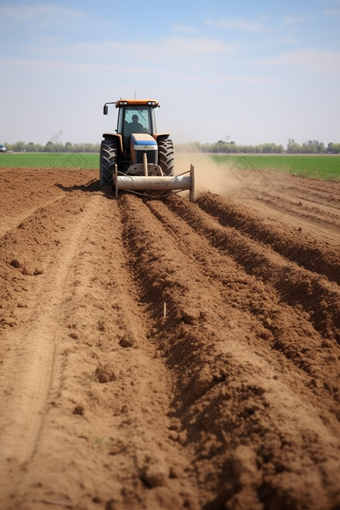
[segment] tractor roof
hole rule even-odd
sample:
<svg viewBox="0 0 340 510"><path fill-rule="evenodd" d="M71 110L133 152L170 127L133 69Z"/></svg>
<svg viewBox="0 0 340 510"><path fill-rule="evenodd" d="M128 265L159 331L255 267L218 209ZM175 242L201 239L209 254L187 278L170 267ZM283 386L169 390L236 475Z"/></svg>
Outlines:
<svg viewBox="0 0 340 510"><path fill-rule="evenodd" d="M119 108L123 106L130 105L136 106L139 105L147 105L155 108L160 106L159 102L157 100L151 99L121 99L115 102L116 109L117 108Z"/></svg>

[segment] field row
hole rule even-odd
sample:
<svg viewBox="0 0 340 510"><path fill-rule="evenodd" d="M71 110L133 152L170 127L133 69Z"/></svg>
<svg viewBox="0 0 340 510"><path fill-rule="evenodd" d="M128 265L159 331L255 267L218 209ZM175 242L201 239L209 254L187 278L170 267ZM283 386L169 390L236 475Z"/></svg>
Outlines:
<svg viewBox="0 0 340 510"><path fill-rule="evenodd" d="M99 153L35 153L21 153L1 154L0 163L0 168L49 168L56 169L60 168L70 169L74 168L89 169L94 169L99 168Z"/></svg>

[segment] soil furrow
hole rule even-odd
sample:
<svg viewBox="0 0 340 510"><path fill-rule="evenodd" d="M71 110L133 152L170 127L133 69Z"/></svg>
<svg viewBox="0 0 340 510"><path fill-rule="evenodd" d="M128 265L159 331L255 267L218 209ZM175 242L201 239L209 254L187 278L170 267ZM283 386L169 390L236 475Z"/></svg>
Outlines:
<svg viewBox="0 0 340 510"><path fill-rule="evenodd" d="M309 270L327 276L330 280L340 284L340 264L338 255L338 251L329 246L319 243L310 237L300 232L285 228L276 222L269 225L260 217L245 208L238 207L236 203L216 195L206 194L198 198L198 205L205 211L217 218L221 225L228 227L234 227L238 232L242 232L255 241L259 241L269 245L278 253L286 257Z"/></svg>
<svg viewBox="0 0 340 510"><path fill-rule="evenodd" d="M246 325L249 320L253 325L253 331L259 340L263 340L263 357L268 351L268 345L281 353L308 376L304 383L307 388L311 388L313 393L309 397L312 404L317 393L321 407L326 397L328 407L338 420L340 417L338 404L340 395L339 380L340 360L340 347L321 336L312 326L310 322L310 316L295 307L289 307L282 301L279 293L265 286L253 276L243 272L244 269L220 252L220 242L217 250L211 246L211 224L206 220L206 229L202 228L202 220L198 229L194 220L196 212L187 207L183 207L190 219L190 223L195 223L196 231L183 224L176 213L181 211L181 206L174 208L175 212L170 218L167 209L162 203L151 203L150 207L165 229L171 233L179 247L185 253L201 265L201 270L216 282L220 282L220 297L225 300L226 306L232 306L245 314L242 319ZM328 350L332 345L334 357L329 357ZM202 233L206 239L204 250L203 246ZM338 430L338 424L336 420L334 429ZM255 347L260 348L259 341ZM293 286L290 292L295 293ZM331 402L334 397L336 402ZM313 355L311 360L311 351Z"/></svg>
<svg viewBox="0 0 340 510"><path fill-rule="evenodd" d="M167 203L177 214L181 214L195 230L206 232L209 236L211 242L214 246L227 253L245 269L247 273L255 276L270 285L278 291L281 300L292 306L301 305L309 315L314 327L325 337L340 342L340 287L317 274L312 273L281 257L270 249L264 247L228 226L223 227L206 217L204 213L200 214L197 208L183 206L183 202L176 203L173 199ZM204 210L209 211L209 207L206 202ZM214 214L214 201L211 208Z"/></svg>
<svg viewBox="0 0 340 510"><path fill-rule="evenodd" d="M243 334L238 336L240 324L231 328L227 320L232 312L232 307L228 308L212 281L190 257L183 258L183 253L162 227L163 222L153 221L136 199L124 197L124 207L128 209L126 224L133 247L142 237L145 243L142 251L135 249L135 270L146 300L152 309L156 303L164 301L168 303L170 312L165 324L159 325L158 334L162 355L166 358L169 368L178 376L177 393L173 402L173 416L179 419L187 434L186 447L194 449L195 457L194 464L203 508L219 508L224 504L230 507L238 501L245 507L246 501L250 508L260 507L264 495L274 507L279 498L290 500L292 508L298 508L302 500L309 502L311 508L318 508L320 504L329 505L327 493L329 488L323 487L323 463L320 457L312 470L318 480L313 496L309 491L307 479L301 483L298 492L294 488L296 476L291 461L297 450L307 465L318 455L308 446L309 438L313 437L327 449L334 448L339 451L338 440L313 412L301 402L292 382L287 386L284 375L277 377L270 364L251 349L244 335L254 338L250 322L242 321ZM277 457L271 448L269 456L259 454L257 448L266 441L260 426L261 416L269 426L272 439L280 441L279 451L287 446L287 464L283 468L281 453ZM270 472L274 463L279 463L274 470L281 470L290 489L284 494L278 494ZM282 429L282 422L289 428L297 428L304 431L301 444L294 441L293 450L289 432ZM245 489L241 478L245 459L249 462L249 475L257 489L252 489L249 483ZM279 423L272 415L272 411L281 407ZM292 395L283 403L279 395L288 391ZM268 386L263 383L263 373L268 374ZM241 317L236 311L236 321ZM269 381L281 381L276 385ZM236 374L240 379L238 383L235 379ZM295 413L299 407L301 415ZM336 462L337 452L332 459ZM290 474L286 473L288 463ZM191 311L195 302L195 312ZM214 468L212 475L211 464Z"/></svg>

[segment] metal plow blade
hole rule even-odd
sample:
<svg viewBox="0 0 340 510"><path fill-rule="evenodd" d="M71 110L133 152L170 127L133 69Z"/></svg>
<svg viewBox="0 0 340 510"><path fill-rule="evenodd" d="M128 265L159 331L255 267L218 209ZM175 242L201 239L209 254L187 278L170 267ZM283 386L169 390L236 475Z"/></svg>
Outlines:
<svg viewBox="0 0 340 510"><path fill-rule="evenodd" d="M119 176L116 167L114 178L115 195L117 199L118 197L119 190L126 190L138 194L138 191L165 191L169 192L174 191L178 192L185 190L189 190L189 201L194 202L195 183L194 166L190 165L190 170L177 176L130 176L132 175Z"/></svg>

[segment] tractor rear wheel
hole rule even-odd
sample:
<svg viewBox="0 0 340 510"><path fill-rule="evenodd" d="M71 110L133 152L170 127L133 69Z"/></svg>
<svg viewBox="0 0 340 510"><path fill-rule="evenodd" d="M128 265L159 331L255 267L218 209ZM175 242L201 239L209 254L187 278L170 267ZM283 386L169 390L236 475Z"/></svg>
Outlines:
<svg viewBox="0 0 340 510"><path fill-rule="evenodd" d="M100 187L109 186L107 185L113 186L113 176L116 164L118 164L118 159L119 145L118 140L114 139L107 139L103 140L101 144L100 155Z"/></svg>
<svg viewBox="0 0 340 510"><path fill-rule="evenodd" d="M158 150L159 154L158 158L158 162L165 176L170 176L174 175L174 150L173 143L171 139L167 139L161 138L158 142Z"/></svg>

